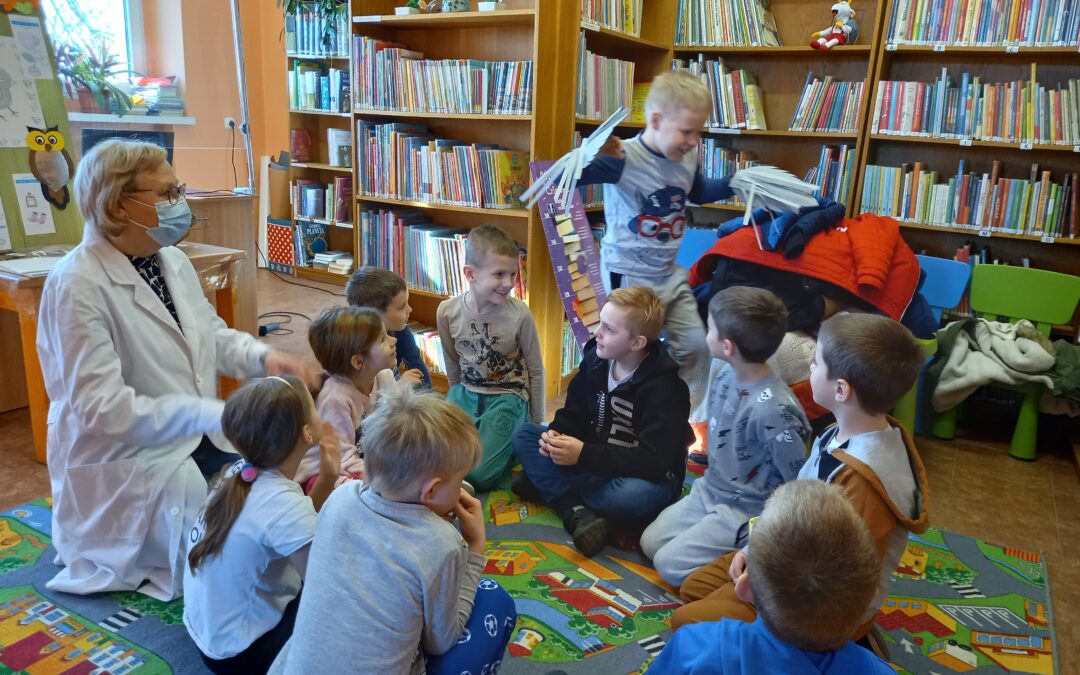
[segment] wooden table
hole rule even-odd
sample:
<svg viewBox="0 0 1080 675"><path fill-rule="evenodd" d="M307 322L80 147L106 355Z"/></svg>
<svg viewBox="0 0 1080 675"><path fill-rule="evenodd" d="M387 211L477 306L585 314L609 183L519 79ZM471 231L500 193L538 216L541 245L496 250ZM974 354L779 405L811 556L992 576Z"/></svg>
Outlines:
<svg viewBox="0 0 1080 675"><path fill-rule="evenodd" d="M27 277L0 270L0 309L14 312L18 317L21 351L16 351L13 344L0 344L0 358L7 364L15 364L20 356L25 374L26 394L36 458L44 464L46 460L46 438L49 401L45 388L36 346L37 318L45 276ZM207 296L215 301L218 315L231 327L235 326L237 287L240 281L239 266L247 256L244 251L197 243L184 243L179 246L188 256L196 270ZM221 395L226 396L237 384L229 378L221 378ZM48 247L51 252L59 247Z"/></svg>

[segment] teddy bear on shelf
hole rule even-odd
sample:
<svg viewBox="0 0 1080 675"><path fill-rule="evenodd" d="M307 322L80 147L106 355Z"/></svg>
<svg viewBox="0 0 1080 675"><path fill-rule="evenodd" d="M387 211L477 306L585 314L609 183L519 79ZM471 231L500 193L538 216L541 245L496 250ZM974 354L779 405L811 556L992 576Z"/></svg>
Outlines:
<svg viewBox="0 0 1080 675"><path fill-rule="evenodd" d="M820 50L828 50L837 45L854 44L858 35L858 28L855 18L855 12L847 0L843 0L832 6L831 11L834 18L833 25L821 31L815 32L811 35L810 47Z"/></svg>

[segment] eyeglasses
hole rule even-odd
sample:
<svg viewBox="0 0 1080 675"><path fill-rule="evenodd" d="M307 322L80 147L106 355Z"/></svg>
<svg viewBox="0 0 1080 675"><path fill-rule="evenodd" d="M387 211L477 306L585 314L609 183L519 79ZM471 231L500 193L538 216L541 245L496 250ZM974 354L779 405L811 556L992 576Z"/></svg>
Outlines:
<svg viewBox="0 0 1080 675"><path fill-rule="evenodd" d="M166 197L170 204L176 205L186 194L186 182L175 186L171 186L161 191L149 189L138 189L130 191L133 193L152 193Z"/></svg>

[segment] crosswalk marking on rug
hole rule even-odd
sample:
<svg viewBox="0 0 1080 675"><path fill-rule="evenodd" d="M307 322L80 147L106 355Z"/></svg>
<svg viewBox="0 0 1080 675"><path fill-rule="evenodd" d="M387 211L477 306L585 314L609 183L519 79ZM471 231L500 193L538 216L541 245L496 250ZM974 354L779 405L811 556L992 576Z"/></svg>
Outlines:
<svg viewBox="0 0 1080 675"><path fill-rule="evenodd" d="M655 657L665 647L665 641L657 635L655 635L639 640L638 643L646 652Z"/></svg>
<svg viewBox="0 0 1080 675"><path fill-rule="evenodd" d="M102 621L101 625L113 631L119 631L138 619L142 616L137 610L126 608L119 611Z"/></svg>
<svg viewBox="0 0 1080 675"><path fill-rule="evenodd" d="M966 599L985 598L986 596L973 586L966 584L958 584L954 583L950 584L960 595Z"/></svg>

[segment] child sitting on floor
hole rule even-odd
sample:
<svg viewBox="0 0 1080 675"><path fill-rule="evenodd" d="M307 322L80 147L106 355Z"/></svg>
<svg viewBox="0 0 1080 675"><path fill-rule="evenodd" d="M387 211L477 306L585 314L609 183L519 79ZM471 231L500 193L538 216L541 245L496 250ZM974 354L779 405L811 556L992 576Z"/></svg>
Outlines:
<svg viewBox="0 0 1080 675"><path fill-rule="evenodd" d="M920 347L906 327L889 318L867 314L839 314L822 323L810 376L814 400L835 415L837 423L818 437L798 477L819 479L840 486L868 527L879 554L879 592L862 611L852 639L861 640L872 628L873 620L888 591L890 579L906 546L908 532L923 533L928 527L926 474L914 444L907 432L886 414L914 384L925 358ZM740 576L752 575L755 563L742 550L715 560L686 579L679 593L688 604L676 610L671 620L673 627L699 621L716 621L725 616L753 622L755 609L736 596L735 589Z"/></svg>
<svg viewBox="0 0 1080 675"><path fill-rule="evenodd" d="M879 582L877 550L865 524L838 487L811 480L797 480L779 487L769 498L760 517L755 519L749 549L754 561L754 574L736 586L736 593L757 603L757 621L747 623L730 619L687 626L677 631L647 672L658 675L681 674L689 675L762 673L847 675L851 674L894 675L894 669L870 651L852 643L849 639L870 599L876 594Z"/></svg>
<svg viewBox="0 0 1080 675"><path fill-rule="evenodd" d="M372 414L365 421L366 481L351 481L336 489L320 514L307 579L293 637L273 664L272 673L376 673L390 675L496 673L517 618L510 594L492 580L480 578L485 562L484 514L480 502L461 489L464 476L479 462L482 446L475 426L467 414L435 393L419 394L406 387L383 395ZM327 643L328 631L345 628L351 638ZM461 532L449 519L455 516Z"/></svg>
<svg viewBox="0 0 1080 675"><path fill-rule="evenodd" d="M525 471L512 482L513 491L528 499L545 501L560 515L577 548L589 557L599 552L608 540L608 520L641 526L677 498L683 485L687 447L694 437L687 421L691 407L686 383L678 377L678 367L658 338L663 324L663 308L658 297L648 288L630 287L613 290L606 298L595 337L585 346L579 370L569 384L565 406L557 412L550 426L523 424L514 433L513 448Z"/></svg>
<svg viewBox="0 0 1080 675"><path fill-rule="evenodd" d="M346 286L346 297L350 306L372 308L382 313L386 321L386 331L396 339L397 358L393 371L398 374L403 364L406 370L400 374L402 379L426 389L431 387L431 377L411 330L407 324L412 309L409 303L409 291L403 279L393 271L373 266L364 266L354 272Z"/></svg>
<svg viewBox="0 0 1080 675"><path fill-rule="evenodd" d="M717 293L709 303L707 343L713 356L725 362L719 376L712 382L707 402L708 418L707 442L708 468L703 477L694 482L690 494L661 513L641 536L641 550L650 558L661 577L676 587L682 584L687 575L721 555L744 545L748 520L759 513L772 490L795 477L804 461L810 428L799 402L785 383L766 362L780 344L786 331L787 313L783 302L770 291L748 287L731 287Z"/></svg>
<svg viewBox="0 0 1080 675"><path fill-rule="evenodd" d="M184 623L208 668L215 673L265 673L291 634L300 598L301 582L306 573L309 548L315 531L316 512L329 494L339 470L340 444L333 430L320 419L305 384L293 376L277 376L251 381L227 399L222 418L223 432L244 460L222 470L220 480L190 534L191 547L184 570ZM292 478L299 461L314 443L322 477L311 489L311 498L305 496Z"/></svg>
<svg viewBox="0 0 1080 675"><path fill-rule="evenodd" d="M373 309L356 307L335 307L325 311L311 322L308 333L309 343L316 357L328 376L317 398L317 406L320 416L332 426L342 440L341 475L336 482L363 477L363 449L361 445L361 422L372 409L379 394L396 384L391 369L395 362L395 338L387 334L382 314ZM307 487L318 477L318 451L313 447L302 460L296 474L296 481Z"/></svg>
<svg viewBox="0 0 1080 675"><path fill-rule="evenodd" d="M511 438L514 428L527 420L538 424L545 420L544 370L536 328L527 304L510 296L518 271L519 248L510 237L494 226L481 226L472 230L466 239L464 273L469 285L467 292L440 303L436 318L450 386L447 398L467 412L477 424L483 448L481 463L466 477L479 493L494 488L506 472L512 459Z"/></svg>

